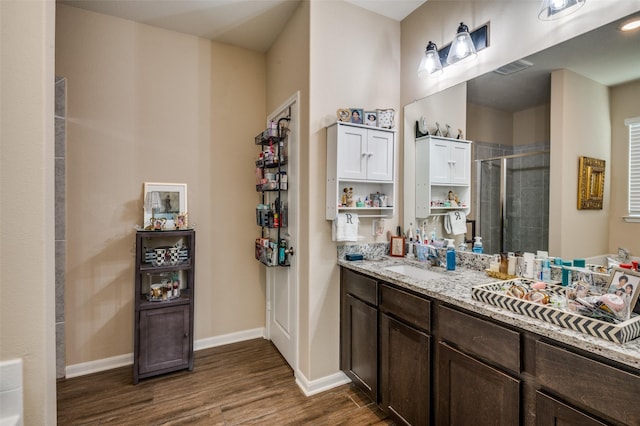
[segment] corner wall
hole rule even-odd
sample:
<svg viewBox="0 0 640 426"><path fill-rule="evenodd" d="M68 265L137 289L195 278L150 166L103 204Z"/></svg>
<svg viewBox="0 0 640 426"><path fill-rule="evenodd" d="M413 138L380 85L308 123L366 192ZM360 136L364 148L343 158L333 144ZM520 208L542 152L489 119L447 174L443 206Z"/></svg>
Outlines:
<svg viewBox="0 0 640 426"><path fill-rule="evenodd" d="M549 254L569 259L600 255L609 251L609 213L611 193L611 132L608 88L569 70L557 70L552 73L551 86L550 156L549 233ZM605 160L606 164L603 210L577 210L578 164L580 155Z"/></svg>
<svg viewBox="0 0 640 426"><path fill-rule="evenodd" d="M265 58L263 54L183 34L58 4L57 9L56 72L67 81L67 234L65 322L67 366L131 354L133 350L134 225L143 223L143 182L175 182L188 184L188 220L196 229L195 339L199 340L265 327L265 291L252 245L256 235L254 210L256 203L253 170L256 152L254 136L264 129L265 106Z"/></svg>
<svg viewBox="0 0 640 426"><path fill-rule="evenodd" d="M54 180L54 72L55 8L54 1L0 1L0 50L1 54L0 69L1 105L0 112L0 208L0 360L23 359L23 401L25 425L56 425L55 351Z"/></svg>

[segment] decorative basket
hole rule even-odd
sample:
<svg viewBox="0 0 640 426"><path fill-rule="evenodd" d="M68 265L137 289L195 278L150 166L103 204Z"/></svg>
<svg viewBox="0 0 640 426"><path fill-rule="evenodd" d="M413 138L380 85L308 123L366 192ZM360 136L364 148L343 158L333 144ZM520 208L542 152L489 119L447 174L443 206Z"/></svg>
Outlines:
<svg viewBox="0 0 640 426"><path fill-rule="evenodd" d="M625 343L640 336L640 315L634 316L629 319L618 324L614 324L591 318L549 305L545 305L509 296L503 292L504 287L512 284L527 285L532 284L532 280L518 278L513 280L501 281L472 287L472 299L489 304L566 328L596 337L618 343ZM565 287L551 286L547 290L564 297Z"/></svg>

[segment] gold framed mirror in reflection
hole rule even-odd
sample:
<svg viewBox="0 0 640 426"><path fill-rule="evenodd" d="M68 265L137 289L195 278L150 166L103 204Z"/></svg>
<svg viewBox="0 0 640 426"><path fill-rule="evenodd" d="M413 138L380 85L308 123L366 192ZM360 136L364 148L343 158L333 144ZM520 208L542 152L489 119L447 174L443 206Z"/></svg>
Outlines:
<svg viewBox="0 0 640 426"><path fill-rule="evenodd" d="M604 160L581 156L579 160L578 189L578 202L577 206L578 210L602 210L604 194L604 184L605 168L606 164Z"/></svg>

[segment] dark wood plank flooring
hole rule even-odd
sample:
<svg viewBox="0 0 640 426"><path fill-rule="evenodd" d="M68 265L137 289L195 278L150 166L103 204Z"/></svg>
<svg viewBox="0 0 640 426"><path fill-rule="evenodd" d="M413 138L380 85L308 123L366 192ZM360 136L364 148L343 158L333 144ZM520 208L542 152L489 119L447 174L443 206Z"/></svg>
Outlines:
<svg viewBox="0 0 640 426"><path fill-rule="evenodd" d="M198 351L195 354L194 371L181 371L143 380L137 385L132 385L132 367L124 367L90 375L57 381L57 408L59 425L171 425L188 424L211 425L389 425L393 424L370 399L350 384L345 385L306 398L296 383L291 369L271 342L262 338Z"/></svg>

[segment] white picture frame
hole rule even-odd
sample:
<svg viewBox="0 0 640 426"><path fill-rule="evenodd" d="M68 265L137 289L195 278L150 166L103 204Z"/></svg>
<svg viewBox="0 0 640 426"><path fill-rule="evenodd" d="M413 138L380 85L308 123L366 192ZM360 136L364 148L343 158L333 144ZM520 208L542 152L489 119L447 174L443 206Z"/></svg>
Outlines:
<svg viewBox="0 0 640 426"><path fill-rule="evenodd" d="M161 229L171 230L175 228L175 218L179 215L183 215L187 213L187 184L183 183L169 183L145 182L143 190L143 208L144 214L143 219L144 229L148 228L158 230L151 221L152 218L163 221ZM160 206L152 210L149 205L149 199L152 192L157 192L161 202Z"/></svg>

